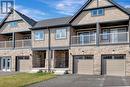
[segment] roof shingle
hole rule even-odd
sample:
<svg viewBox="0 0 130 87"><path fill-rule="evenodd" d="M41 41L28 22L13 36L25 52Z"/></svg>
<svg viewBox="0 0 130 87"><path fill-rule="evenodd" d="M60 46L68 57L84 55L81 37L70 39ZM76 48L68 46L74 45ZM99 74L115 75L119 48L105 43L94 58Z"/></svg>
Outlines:
<svg viewBox="0 0 130 87"><path fill-rule="evenodd" d="M68 21L69 21L71 17L61 17L63 18L58 18L50 19L39 21L35 24L36 25L32 27L35 28L41 28L44 27L42 28L46 27L50 27L62 25L68 25Z"/></svg>

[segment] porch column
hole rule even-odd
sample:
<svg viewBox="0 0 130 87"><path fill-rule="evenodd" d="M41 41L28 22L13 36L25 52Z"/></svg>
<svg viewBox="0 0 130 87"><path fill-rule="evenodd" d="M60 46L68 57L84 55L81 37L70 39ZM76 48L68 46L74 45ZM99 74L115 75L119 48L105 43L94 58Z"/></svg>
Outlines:
<svg viewBox="0 0 130 87"><path fill-rule="evenodd" d="M100 29L100 25L98 21L96 24L96 46L99 46L99 39Z"/></svg>
<svg viewBox="0 0 130 87"><path fill-rule="evenodd" d="M74 62L73 57L71 52L69 50L69 73L72 74L73 74L73 68L74 68L73 64Z"/></svg>
<svg viewBox="0 0 130 87"><path fill-rule="evenodd" d="M55 66L55 50L52 50L52 54L51 65L51 69L54 70Z"/></svg>
<svg viewBox="0 0 130 87"><path fill-rule="evenodd" d="M15 65L16 67L16 58L13 54L13 56L11 56L11 71L15 72L15 67L16 69Z"/></svg>
<svg viewBox="0 0 130 87"><path fill-rule="evenodd" d="M128 27L129 37L128 36L129 40L128 39L129 42L129 48L130 46L130 17L129 19L129 23Z"/></svg>
<svg viewBox="0 0 130 87"><path fill-rule="evenodd" d="M48 72L50 72L51 68L51 52L52 51L48 50L46 52L46 62L45 66Z"/></svg>

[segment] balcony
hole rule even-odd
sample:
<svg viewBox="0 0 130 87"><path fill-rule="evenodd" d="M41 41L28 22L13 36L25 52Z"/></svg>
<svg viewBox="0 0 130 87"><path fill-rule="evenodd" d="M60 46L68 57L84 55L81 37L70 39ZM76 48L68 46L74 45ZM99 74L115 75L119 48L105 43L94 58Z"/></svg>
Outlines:
<svg viewBox="0 0 130 87"><path fill-rule="evenodd" d="M32 42L31 39L26 39L28 40L16 40L15 43L15 48L28 48L32 46Z"/></svg>
<svg viewBox="0 0 130 87"><path fill-rule="evenodd" d="M73 36L71 38L71 44L74 45L87 45L96 44L96 34L91 34L93 35L87 35Z"/></svg>
<svg viewBox="0 0 130 87"><path fill-rule="evenodd" d="M99 37L99 43L102 44L115 44L118 43L116 44L121 43L128 43L129 42L129 38L127 37L129 37L129 33L127 32L121 32L119 33L112 33L100 34ZM93 35L87 35L73 36L71 38L71 44L72 46L79 45L95 45L96 43L96 34L91 34Z"/></svg>
<svg viewBox="0 0 130 87"><path fill-rule="evenodd" d="M32 44L31 39L27 39L29 40L16 40L15 42L15 48L28 48L32 46ZM13 41L0 41L0 49L6 49L13 48L14 46L13 45Z"/></svg>
<svg viewBox="0 0 130 87"><path fill-rule="evenodd" d="M13 41L0 41L0 49L6 49L14 47L13 46Z"/></svg>
<svg viewBox="0 0 130 87"><path fill-rule="evenodd" d="M100 44L112 44L116 43L114 44L119 43L128 43L129 42L129 38L127 37L129 37L129 33L127 32L121 32L119 33L112 33L100 34Z"/></svg>

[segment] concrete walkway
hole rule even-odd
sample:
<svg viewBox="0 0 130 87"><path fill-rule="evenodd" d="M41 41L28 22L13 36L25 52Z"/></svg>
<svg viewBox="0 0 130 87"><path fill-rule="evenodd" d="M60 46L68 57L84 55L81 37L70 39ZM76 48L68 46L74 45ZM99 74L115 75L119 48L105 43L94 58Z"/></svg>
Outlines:
<svg viewBox="0 0 130 87"><path fill-rule="evenodd" d="M130 77L121 77L105 76L94 76L78 75L67 75L63 76L58 76L57 78L47 81L35 84L34 84L28 87L130 87Z"/></svg>
<svg viewBox="0 0 130 87"><path fill-rule="evenodd" d="M5 76L14 75L18 73L19 72L4 72L0 71L0 76Z"/></svg>

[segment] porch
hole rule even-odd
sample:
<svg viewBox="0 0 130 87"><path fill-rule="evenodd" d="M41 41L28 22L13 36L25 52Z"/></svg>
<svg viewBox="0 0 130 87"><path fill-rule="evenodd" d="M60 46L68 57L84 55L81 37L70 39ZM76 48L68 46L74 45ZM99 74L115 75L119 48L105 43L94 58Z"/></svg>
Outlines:
<svg viewBox="0 0 130 87"><path fill-rule="evenodd" d="M33 69L45 69L46 67L46 51L33 51L33 60L32 58Z"/></svg>
<svg viewBox="0 0 130 87"><path fill-rule="evenodd" d="M54 69L60 69L65 68L69 68L69 51L67 50L54 50L53 57L54 62L53 60L54 66L53 65Z"/></svg>

